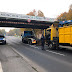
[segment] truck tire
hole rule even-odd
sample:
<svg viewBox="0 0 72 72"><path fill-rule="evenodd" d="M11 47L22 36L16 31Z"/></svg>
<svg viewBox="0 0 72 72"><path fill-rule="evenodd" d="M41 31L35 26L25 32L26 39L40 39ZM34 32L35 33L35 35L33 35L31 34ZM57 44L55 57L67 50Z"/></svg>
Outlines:
<svg viewBox="0 0 72 72"><path fill-rule="evenodd" d="M52 43L54 42L51 42L48 44L48 48L51 49L56 49L56 46Z"/></svg>
<svg viewBox="0 0 72 72"><path fill-rule="evenodd" d="M32 41L30 40L29 39L28 44L32 45Z"/></svg>

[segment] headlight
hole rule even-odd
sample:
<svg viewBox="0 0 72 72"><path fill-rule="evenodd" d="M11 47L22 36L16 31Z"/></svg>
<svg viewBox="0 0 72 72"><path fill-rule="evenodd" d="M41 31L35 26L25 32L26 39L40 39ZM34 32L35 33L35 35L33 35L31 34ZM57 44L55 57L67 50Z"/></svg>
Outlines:
<svg viewBox="0 0 72 72"><path fill-rule="evenodd" d="M6 40L4 37L3 40Z"/></svg>

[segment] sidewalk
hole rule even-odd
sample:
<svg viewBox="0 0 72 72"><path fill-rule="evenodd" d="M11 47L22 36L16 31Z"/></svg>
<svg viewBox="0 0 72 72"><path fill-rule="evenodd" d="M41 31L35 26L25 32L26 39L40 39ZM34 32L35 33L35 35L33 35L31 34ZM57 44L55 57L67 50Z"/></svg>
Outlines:
<svg viewBox="0 0 72 72"><path fill-rule="evenodd" d="M17 53L15 53L9 45L0 45L0 59L2 66L3 72L36 72L29 64L28 62L23 59L22 60L22 56L21 58Z"/></svg>

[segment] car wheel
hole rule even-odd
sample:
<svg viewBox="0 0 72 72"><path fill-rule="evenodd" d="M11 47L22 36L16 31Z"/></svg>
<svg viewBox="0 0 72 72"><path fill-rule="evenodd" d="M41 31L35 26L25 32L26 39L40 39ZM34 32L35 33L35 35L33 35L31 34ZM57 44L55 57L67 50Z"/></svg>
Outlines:
<svg viewBox="0 0 72 72"><path fill-rule="evenodd" d="M6 44L6 40L5 42L2 44Z"/></svg>

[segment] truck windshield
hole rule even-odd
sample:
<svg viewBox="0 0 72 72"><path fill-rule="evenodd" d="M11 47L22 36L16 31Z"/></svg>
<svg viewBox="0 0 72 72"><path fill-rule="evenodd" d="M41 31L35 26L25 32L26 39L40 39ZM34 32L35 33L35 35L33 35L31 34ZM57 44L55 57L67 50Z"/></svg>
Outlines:
<svg viewBox="0 0 72 72"><path fill-rule="evenodd" d="M34 36L26 36L29 38L34 38Z"/></svg>
<svg viewBox="0 0 72 72"><path fill-rule="evenodd" d="M24 34L27 35L33 35L32 31L25 31Z"/></svg>

